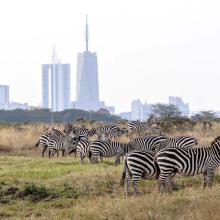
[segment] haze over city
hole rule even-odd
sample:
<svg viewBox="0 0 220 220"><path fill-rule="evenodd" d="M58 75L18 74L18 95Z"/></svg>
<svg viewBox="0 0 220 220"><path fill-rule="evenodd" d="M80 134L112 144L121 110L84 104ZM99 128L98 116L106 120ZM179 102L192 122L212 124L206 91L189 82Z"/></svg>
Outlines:
<svg viewBox="0 0 220 220"><path fill-rule="evenodd" d="M185 102L190 102L190 109L220 110L220 103L217 97L220 79L220 13L220 3L215 1L98 1L38 1L16 0L0 2L0 25L1 29L0 52L0 65L1 79L0 84L6 84L10 86L10 98L19 102L27 102L32 105L40 105L42 101L41 84L42 79L41 70L41 64L51 62L53 44L55 44L62 63L71 63L71 100L75 100L76 92L76 62L78 52L82 52L85 48L84 35L85 14L89 14L89 30L90 50L96 52L98 57L99 79L99 88L100 100L104 100L106 104L115 106L117 113L130 110L131 101L138 98L149 103L168 103L168 96L181 96Z"/></svg>

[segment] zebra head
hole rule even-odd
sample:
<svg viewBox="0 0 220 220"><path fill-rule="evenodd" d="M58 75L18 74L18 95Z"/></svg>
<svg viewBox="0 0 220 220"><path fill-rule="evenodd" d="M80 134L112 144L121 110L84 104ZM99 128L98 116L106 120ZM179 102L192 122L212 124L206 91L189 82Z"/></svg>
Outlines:
<svg viewBox="0 0 220 220"><path fill-rule="evenodd" d="M72 124L68 123L69 124L66 124L63 131L65 134L69 134L74 128Z"/></svg>
<svg viewBox="0 0 220 220"><path fill-rule="evenodd" d="M67 135L63 135L63 138L62 136L61 141L63 141L63 143L65 150L69 154L76 150L77 143L79 142L79 139L75 138L72 137Z"/></svg>

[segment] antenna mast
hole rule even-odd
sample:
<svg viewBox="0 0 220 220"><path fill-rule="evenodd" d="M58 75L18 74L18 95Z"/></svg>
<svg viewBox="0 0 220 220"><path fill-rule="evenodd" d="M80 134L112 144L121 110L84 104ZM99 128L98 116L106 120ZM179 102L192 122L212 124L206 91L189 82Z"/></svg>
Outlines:
<svg viewBox="0 0 220 220"><path fill-rule="evenodd" d="M88 53L88 40L89 42L88 35L88 21L87 17L88 17L86 14L86 27L85 34L86 46L86 50Z"/></svg>

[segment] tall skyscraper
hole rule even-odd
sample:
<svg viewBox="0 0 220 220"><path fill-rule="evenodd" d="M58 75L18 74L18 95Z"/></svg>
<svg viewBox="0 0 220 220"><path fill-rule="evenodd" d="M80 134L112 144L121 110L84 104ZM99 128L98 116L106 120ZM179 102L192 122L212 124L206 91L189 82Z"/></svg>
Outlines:
<svg viewBox="0 0 220 220"><path fill-rule="evenodd" d="M2 107L6 107L9 103L9 86L7 85L0 85L0 104Z"/></svg>
<svg viewBox="0 0 220 220"><path fill-rule="evenodd" d="M70 73L70 64L62 64L57 56L54 46L53 51L52 61L51 64L42 64L42 94L43 108L48 108L53 110L54 111L62 111L70 108L70 90L71 86Z"/></svg>
<svg viewBox="0 0 220 220"><path fill-rule="evenodd" d="M96 110L102 107L103 107L103 102L100 102L99 97L99 92L98 71L97 57L96 53L89 52L88 43L89 39L88 38L88 30L87 15L86 18L86 27L85 36L86 48L84 52L83 53L79 53L77 59L77 68L76 99L75 107L80 109L87 110Z"/></svg>

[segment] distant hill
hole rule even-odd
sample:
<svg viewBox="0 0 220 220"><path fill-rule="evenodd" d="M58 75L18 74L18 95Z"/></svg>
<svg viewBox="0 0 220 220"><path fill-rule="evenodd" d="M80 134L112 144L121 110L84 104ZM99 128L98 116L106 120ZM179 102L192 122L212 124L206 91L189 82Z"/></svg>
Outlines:
<svg viewBox="0 0 220 220"><path fill-rule="evenodd" d="M52 114L52 112L48 109L43 109L25 110L17 109L15 110L8 111L4 110L0 110L0 122L51 122ZM100 111L94 112L90 112L77 109L69 109L71 110L67 110L60 112L53 112L53 118L54 122L69 122L74 121L80 118L83 119L89 120L104 121L115 121L120 120L120 117L113 115L111 115L106 112L106 115L103 111L99 112Z"/></svg>

